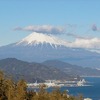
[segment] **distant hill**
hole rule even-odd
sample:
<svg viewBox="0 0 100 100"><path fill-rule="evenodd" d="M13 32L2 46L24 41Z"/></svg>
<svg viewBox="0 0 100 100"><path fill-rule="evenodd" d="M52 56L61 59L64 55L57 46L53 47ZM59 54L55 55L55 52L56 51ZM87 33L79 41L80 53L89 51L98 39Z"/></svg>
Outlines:
<svg viewBox="0 0 100 100"><path fill-rule="evenodd" d="M58 69L53 67L49 67L46 65L45 65L38 63L31 63L15 59L16 58L9 58L1 60L0 61L0 70L2 70L6 73L8 74L6 75L11 75L13 78L17 80L22 78L28 81L28 82L32 82L37 80L40 81L47 79L67 79L71 78L70 75L66 74L62 71L61 71Z"/></svg>
<svg viewBox="0 0 100 100"><path fill-rule="evenodd" d="M64 62L57 60L49 60L42 63L43 64L49 66L51 66L55 68L57 68L68 74L74 75L87 76L100 76L100 70L95 69L87 67L83 67L75 65L74 65Z"/></svg>

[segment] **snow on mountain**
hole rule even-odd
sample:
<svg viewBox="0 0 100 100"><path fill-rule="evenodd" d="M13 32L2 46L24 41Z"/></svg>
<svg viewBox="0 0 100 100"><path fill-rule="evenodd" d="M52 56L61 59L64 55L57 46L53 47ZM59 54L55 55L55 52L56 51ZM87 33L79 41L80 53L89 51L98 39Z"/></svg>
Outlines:
<svg viewBox="0 0 100 100"><path fill-rule="evenodd" d="M90 52L90 51L83 48L75 48L70 46L70 42L68 42L61 40L58 38L51 35L40 33L33 32L33 33L28 36L20 41L16 43L15 43L0 47L0 59L9 58L15 58L26 61L42 62L46 60L53 60L55 59L71 63L72 64L80 65L83 66L96 67L100 65L100 54L95 52Z"/></svg>
<svg viewBox="0 0 100 100"><path fill-rule="evenodd" d="M59 39L60 38L55 37L52 35L48 35L46 34L33 32L33 33L28 36L15 44L18 45L23 45L21 44L26 45L33 45L44 44L48 44L52 46L53 47L62 46L66 46L67 43L68 45L68 43L64 41Z"/></svg>
<svg viewBox="0 0 100 100"><path fill-rule="evenodd" d="M41 33L34 32L33 33L24 38L20 41L13 45L16 46L39 46L37 45L41 46L39 45L44 46L42 45L50 46L54 48L56 48L60 46L68 47L73 49L74 51L78 49L75 48L82 48L87 50L91 52L93 52L100 53L100 49L94 49L96 47L93 42L94 42L96 41L93 41L98 39L92 39L92 42L89 42L89 40L77 39L75 41L71 42L65 41L58 38L54 36L49 34L50 35ZM93 48L92 47L93 45Z"/></svg>

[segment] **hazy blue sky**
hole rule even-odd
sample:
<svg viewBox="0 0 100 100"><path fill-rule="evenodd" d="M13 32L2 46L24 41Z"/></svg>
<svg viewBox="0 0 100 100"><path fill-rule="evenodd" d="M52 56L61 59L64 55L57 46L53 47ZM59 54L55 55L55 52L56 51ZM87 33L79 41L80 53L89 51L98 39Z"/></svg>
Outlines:
<svg viewBox="0 0 100 100"><path fill-rule="evenodd" d="M96 37L100 38L100 0L0 0L0 45L3 45L11 43L18 41L24 37L31 33L31 31L19 30L13 30L16 28L22 28L30 26L39 26L48 25L54 27L58 26L60 27L64 27L65 31L65 34L58 36L67 40L72 41L73 39L71 38L84 37Z"/></svg>

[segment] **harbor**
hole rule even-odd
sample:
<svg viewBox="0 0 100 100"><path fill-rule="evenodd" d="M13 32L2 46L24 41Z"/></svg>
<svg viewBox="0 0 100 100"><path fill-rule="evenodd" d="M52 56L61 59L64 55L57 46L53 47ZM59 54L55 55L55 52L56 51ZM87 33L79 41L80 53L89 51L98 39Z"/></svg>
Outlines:
<svg viewBox="0 0 100 100"><path fill-rule="evenodd" d="M42 86L46 87L44 88L55 87L74 87L85 86L89 86L85 83L88 83L84 80L86 79L82 79L78 81L68 81L64 80L66 81L56 80L45 80L45 82L39 83L38 84L37 79L35 83L27 83L28 88L38 88Z"/></svg>
<svg viewBox="0 0 100 100"><path fill-rule="evenodd" d="M56 89L57 86L61 91L65 91L69 94L74 95L79 95L74 91L77 90L77 91L82 89L83 90L90 88L88 87L92 88L92 85L88 85L91 83L87 80L84 79L84 78L78 81L68 81L64 80L66 81L56 80L44 80L46 81L42 83L38 83L36 80L36 82L27 84L28 88L31 90L38 91L41 85L42 86L46 86L44 87L47 91L51 92L55 89ZM86 96L85 95L84 100L94 100L90 98L91 97Z"/></svg>

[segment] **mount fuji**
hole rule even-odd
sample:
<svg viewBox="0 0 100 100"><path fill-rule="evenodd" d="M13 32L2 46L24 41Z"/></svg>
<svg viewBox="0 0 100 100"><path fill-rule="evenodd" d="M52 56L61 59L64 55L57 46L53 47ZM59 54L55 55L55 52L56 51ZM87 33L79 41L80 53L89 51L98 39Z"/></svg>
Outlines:
<svg viewBox="0 0 100 100"><path fill-rule="evenodd" d="M28 45L32 46L33 44L33 46L42 45L40 46L44 45L48 45L54 48L57 48L59 46L65 46L67 42L64 41L59 39L58 38L53 36L54 35L50 35L39 33L34 32L28 36L17 43L15 44L18 45L22 45L27 46Z"/></svg>
<svg viewBox="0 0 100 100"><path fill-rule="evenodd" d="M26 61L33 62L42 62L48 60L54 60L54 59L63 61L87 67L100 67L100 54L98 53L93 52L80 48L73 48L69 46L70 44L69 42L65 41L62 40L58 38L53 36L54 35L48 35L46 34L33 32L33 33L28 36L20 41L15 43L0 47L0 59L9 58L15 58Z"/></svg>

